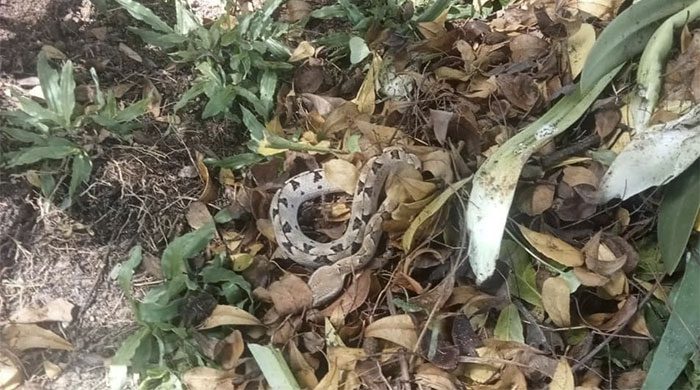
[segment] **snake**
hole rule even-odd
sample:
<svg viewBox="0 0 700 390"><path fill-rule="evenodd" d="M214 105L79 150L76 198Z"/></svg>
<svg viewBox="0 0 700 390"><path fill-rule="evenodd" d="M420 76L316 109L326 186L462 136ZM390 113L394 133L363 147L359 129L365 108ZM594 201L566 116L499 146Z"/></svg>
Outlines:
<svg viewBox="0 0 700 390"><path fill-rule="evenodd" d="M391 147L384 150L380 155L370 158L360 170L354 193L347 226L342 236L329 242L316 241L303 233L298 218L300 207L307 201L331 194L344 193L345 191L328 180L322 168L303 172L286 180L273 197L270 208L270 218L278 248L283 256L301 265L315 270L306 284L311 288L314 307L322 305L334 298L342 289L346 275L365 266L374 257L382 232L382 224L399 205L388 196L379 204L380 196L388 178L407 164L420 170L421 163L418 157L398 147Z"/></svg>

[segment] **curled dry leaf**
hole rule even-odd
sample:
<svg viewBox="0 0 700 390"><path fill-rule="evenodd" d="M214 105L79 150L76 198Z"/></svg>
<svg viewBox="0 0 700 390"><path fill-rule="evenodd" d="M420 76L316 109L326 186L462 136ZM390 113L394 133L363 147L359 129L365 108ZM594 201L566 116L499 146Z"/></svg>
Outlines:
<svg viewBox="0 0 700 390"><path fill-rule="evenodd" d="M291 274L286 274L279 280L272 283L269 288L270 296L273 302L275 310L281 315L297 313L306 308L311 307L312 303L312 293L307 284L302 279L295 275Z"/></svg>
<svg viewBox="0 0 700 390"><path fill-rule="evenodd" d="M609 279L606 277L590 271L584 267L575 267L573 270L574 274L583 286L596 287L602 286L609 282Z"/></svg>
<svg viewBox="0 0 700 390"><path fill-rule="evenodd" d="M138 53L122 42L120 42L118 46L119 50L123 53L128 57L135 61L140 63L144 61L143 60L142 58Z"/></svg>
<svg viewBox="0 0 700 390"><path fill-rule="evenodd" d="M359 173L357 167L348 161L340 159L334 159L328 161L323 164L324 173L327 181L331 184L341 189L349 194L354 194L358 179Z"/></svg>
<svg viewBox="0 0 700 390"><path fill-rule="evenodd" d="M23 382L23 368L21 362L10 350L0 347L0 388L5 389L14 389L19 387Z"/></svg>
<svg viewBox="0 0 700 390"><path fill-rule="evenodd" d="M389 199L398 205L401 204L421 200L432 194L436 188L435 184L424 181L420 172L412 166L406 165L395 174L387 179L387 199Z"/></svg>
<svg viewBox="0 0 700 390"><path fill-rule="evenodd" d="M297 347L295 343L288 343L287 348L289 359L289 364L292 371L299 384L308 389L313 389L318 385L319 381L315 374L315 371Z"/></svg>
<svg viewBox="0 0 700 390"><path fill-rule="evenodd" d="M368 295L371 286L372 272L368 270L363 270L358 276L354 278L352 282L339 298L330 305L322 310L322 314L327 317L338 317L344 319L346 315L352 312L364 303Z"/></svg>
<svg viewBox="0 0 700 390"><path fill-rule="evenodd" d="M238 365L240 357L241 357L245 349L245 344L243 340L242 334L239 330L235 330L224 339L219 341L217 348L216 360L224 369L229 370L234 368Z"/></svg>
<svg viewBox="0 0 700 390"><path fill-rule="evenodd" d="M233 381L236 375L234 371L229 371L219 370L208 367L195 367L183 373L182 380L189 390L234 390L235 388Z"/></svg>
<svg viewBox="0 0 700 390"><path fill-rule="evenodd" d="M204 203L196 201L189 205L186 214L186 219L190 227L195 230L200 228L203 226L214 222L213 217Z"/></svg>
<svg viewBox="0 0 700 390"><path fill-rule="evenodd" d="M23 350L36 348L49 349L54 349L72 351L73 347L71 343L51 331L32 324L8 324L2 330L2 337L6 345L15 350Z"/></svg>
<svg viewBox="0 0 700 390"><path fill-rule="evenodd" d="M303 60L312 57L315 53L315 48L307 41L302 41L294 50L291 56L288 61L291 62L295 62Z"/></svg>
<svg viewBox="0 0 700 390"><path fill-rule="evenodd" d="M217 305L212 313L198 329L208 329L225 325L263 325L255 316L240 308L228 305Z"/></svg>
<svg viewBox="0 0 700 390"><path fill-rule="evenodd" d="M430 109L430 117L433 131L436 139L440 144L444 144L446 140L447 132L449 124L455 113L441 110Z"/></svg>
<svg viewBox="0 0 700 390"><path fill-rule="evenodd" d="M412 319L410 315L403 314L401 315L394 315L382 318L368 325L365 331L365 337L373 337L389 341L404 347L412 351L418 340L418 335Z"/></svg>
<svg viewBox="0 0 700 390"><path fill-rule="evenodd" d="M469 363L465 365L464 374L472 380L478 383L486 383L492 380L497 375L503 365L496 362L503 360L496 349L486 346L485 347L481 347L476 350L481 363Z"/></svg>
<svg viewBox="0 0 700 390"><path fill-rule="evenodd" d="M216 185L213 180L211 180L208 168L204 162L204 155L200 152L196 152L196 166L199 176L203 183L204 187L202 192L198 198L198 200L202 202L207 203L211 202L216 199L218 190Z"/></svg>
<svg viewBox="0 0 700 390"><path fill-rule="evenodd" d="M425 388L439 390L458 390L457 386L455 385L456 379L452 375L430 363L424 363L417 368L415 375L415 383Z"/></svg>
<svg viewBox="0 0 700 390"><path fill-rule="evenodd" d="M59 298L49 302L45 305L41 307L33 308L30 307L21 309L14 313L10 317L10 321L17 323L26 323L49 322L53 321L60 322L69 322L73 320L72 313L74 305L63 298Z"/></svg>
<svg viewBox="0 0 700 390"><path fill-rule="evenodd" d="M627 258L626 254L619 257L618 258L608 246L601 242L601 237L602 233L599 232L591 238L588 243L584 246L583 251L585 258L586 267L593 272L607 277L613 274L622 268L625 265Z"/></svg>
<svg viewBox="0 0 700 390"><path fill-rule="evenodd" d="M520 231L529 243L538 251L549 258L565 266L576 267L584 264L584 260L583 256L579 250L560 239L548 234L536 232L519 225Z"/></svg>
<svg viewBox="0 0 700 390"><path fill-rule="evenodd" d="M571 325L570 312L570 289L568 284L564 279L557 277L550 277L542 284L542 302L545 310L555 324L560 327L567 327Z"/></svg>
<svg viewBox="0 0 700 390"><path fill-rule="evenodd" d="M51 362L52 361L45 360L43 363L44 372L48 378L53 380L57 378L61 373L63 370L60 366Z"/></svg>
<svg viewBox="0 0 700 390"><path fill-rule="evenodd" d="M370 115L374 112L375 106L375 100L376 96L375 91L375 79L381 68L382 61L378 54L374 54L371 66L358 92L356 97L352 102L356 104L359 112Z"/></svg>
<svg viewBox="0 0 700 390"><path fill-rule="evenodd" d="M638 298L633 295L628 298L622 302L618 303L619 310L609 319L598 328L603 331L611 332L616 330L628 322L631 318L636 312L637 308Z"/></svg>
<svg viewBox="0 0 700 390"><path fill-rule="evenodd" d="M596 40L596 35L594 27L590 24L583 23L576 32L567 39L567 51L571 70L571 74L573 78L577 77L581 72L588 56Z"/></svg>
<svg viewBox="0 0 700 390"><path fill-rule="evenodd" d="M574 390L574 378L573 373L566 359L562 357L558 363L550 384L550 390Z"/></svg>

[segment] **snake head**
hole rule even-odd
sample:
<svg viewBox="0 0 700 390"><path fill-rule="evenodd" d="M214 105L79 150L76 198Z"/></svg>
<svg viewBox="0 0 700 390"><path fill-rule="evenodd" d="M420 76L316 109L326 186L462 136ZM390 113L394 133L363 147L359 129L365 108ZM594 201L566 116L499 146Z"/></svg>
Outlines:
<svg viewBox="0 0 700 390"><path fill-rule="evenodd" d="M312 292L313 303L313 307L318 307L324 305L334 298L341 292L344 285L345 276L349 273L341 269L341 267L334 265L328 265L319 268L312 274L307 283Z"/></svg>

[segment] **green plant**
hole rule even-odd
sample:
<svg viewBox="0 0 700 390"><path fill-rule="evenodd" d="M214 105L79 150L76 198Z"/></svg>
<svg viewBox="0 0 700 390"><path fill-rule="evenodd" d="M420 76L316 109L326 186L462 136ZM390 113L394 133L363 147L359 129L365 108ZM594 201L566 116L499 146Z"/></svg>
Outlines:
<svg viewBox="0 0 700 390"><path fill-rule="evenodd" d="M270 0L258 11L239 16L235 21L226 14L208 27L204 27L180 0L176 1L176 26L170 27L149 9L132 0L115 0L135 18L149 25L152 29L129 28L146 42L167 51L175 62L192 66L197 78L174 106L176 112L193 99L204 94L208 99L202 113L202 119L221 114L235 120L240 120L239 109L231 111L241 105L249 107L266 120L273 108L275 91L279 72L293 69L286 61L291 51L279 40L288 30L289 25L272 20L272 14L284 0Z"/></svg>
<svg viewBox="0 0 700 390"><path fill-rule="evenodd" d="M72 61L66 61L59 72L50 65L46 56L43 52L38 56L37 71L45 103L44 105L26 96L18 96L18 110L2 113L8 122L0 129L0 134L9 140L9 148L0 157L0 167L10 168L34 165L41 162L41 172L32 177L45 196L51 196L66 175L56 182L55 173L63 174L70 165L70 180L67 194L62 207L69 207L78 187L89 179L93 167L87 148L89 142L86 137L91 129L105 128L118 137L125 136L135 125L133 121L146 112L148 101L144 99L123 109L119 108L115 97L112 92L104 93L100 90L96 72L91 68L91 73L95 86L95 104L83 108L76 104L74 91L75 85Z"/></svg>
<svg viewBox="0 0 700 390"><path fill-rule="evenodd" d="M111 276L117 280L129 299L139 328L124 341L112 360L113 365L129 366L143 375L141 388L161 388L167 382L179 383L178 375L190 368L213 364L211 357L202 352L196 337L201 334L223 338L224 332L219 328L197 331L193 327L206 318L217 303L247 308L252 307L251 285L224 264L231 264L224 252L207 261L205 266L197 268L190 265L190 259L201 255L215 234L215 224L211 223L173 240L164 251L161 258L161 267L165 283L150 289L139 302L132 297L132 279L134 271L142 261L142 252L139 246L133 248L128 259L113 270Z"/></svg>

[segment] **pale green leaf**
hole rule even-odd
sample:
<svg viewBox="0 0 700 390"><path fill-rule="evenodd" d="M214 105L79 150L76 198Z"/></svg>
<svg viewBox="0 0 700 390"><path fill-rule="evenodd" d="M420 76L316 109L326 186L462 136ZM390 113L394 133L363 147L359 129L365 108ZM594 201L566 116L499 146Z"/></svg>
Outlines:
<svg viewBox="0 0 700 390"><path fill-rule="evenodd" d="M62 159L81 151L76 146L56 145L54 146L41 146L31 147L24 149L15 156L8 164L9 167L32 164L45 159Z"/></svg>
<svg viewBox="0 0 700 390"><path fill-rule="evenodd" d="M350 60L352 64L356 64L360 62L364 59L370 54L370 50L365 42L361 37L353 36L348 43L350 51Z"/></svg>
<svg viewBox="0 0 700 390"><path fill-rule="evenodd" d="M111 360L111 364L116 365L129 365L129 364L135 355L138 348L145 339L151 336L151 330L146 327L141 327L137 332L132 334L124 341Z"/></svg>
<svg viewBox="0 0 700 390"><path fill-rule="evenodd" d="M658 346L655 351L642 389L646 390L667 389L671 386L682 371L693 354L697 352L700 348L698 337L700 333L700 313L697 308L700 297L700 241L697 242L687 262L685 273L682 279L675 287L676 291L672 294L674 298L671 303L671 315Z"/></svg>
<svg viewBox="0 0 700 390"><path fill-rule="evenodd" d="M530 260L529 254L518 244L510 240L503 240L501 247L501 253L499 257L509 262L511 267L511 272L508 279L508 286L511 294L535 306L542 308L542 300L536 284L536 272Z"/></svg>
<svg viewBox="0 0 700 390"><path fill-rule="evenodd" d="M84 152L78 154L73 157L72 163L72 167L71 178L69 188L68 197L72 198L80 184L88 182L92 169L92 163L89 157Z"/></svg>
<svg viewBox="0 0 700 390"><path fill-rule="evenodd" d="M494 331L494 338L505 341L513 341L521 343L524 343L523 329L521 320L516 306L511 303L502 310L498 318Z"/></svg>
<svg viewBox="0 0 700 390"><path fill-rule="evenodd" d="M273 389L287 389L292 390L301 389L280 351L273 347L255 344L248 344L249 349L269 385Z"/></svg>
<svg viewBox="0 0 700 390"><path fill-rule="evenodd" d="M132 248L129 254L129 258L118 266L117 270L116 279L125 295L130 299L132 298L132 286L133 276L137 267L141 264L142 258L142 249L140 245L137 245Z"/></svg>
<svg viewBox="0 0 700 390"><path fill-rule="evenodd" d="M71 119L75 105L75 100L74 91L76 86L73 75L73 67L71 61L66 61L62 68L59 84L59 93L58 108L57 112L62 116L64 125L67 127L71 125Z"/></svg>
<svg viewBox="0 0 700 390"><path fill-rule="evenodd" d="M138 20L142 21L156 30L167 33L174 33L173 29L164 22L164 21L154 14L152 10L133 0L114 0L118 3L133 17Z"/></svg>
<svg viewBox="0 0 700 390"><path fill-rule="evenodd" d="M659 210L659 217L657 230L659 246L661 256L666 272L671 275L676 269L684 253L697 215L700 210L700 159L693 164L686 171L667 185L664 192L664 197Z"/></svg>
<svg viewBox="0 0 700 390"><path fill-rule="evenodd" d="M60 107L61 95L61 91L59 83L59 72L49 65L47 57L44 52L40 52L37 61L37 71L43 95L50 110L60 116L61 112Z"/></svg>
<svg viewBox="0 0 700 390"><path fill-rule="evenodd" d="M209 118L223 112L227 111L231 105L236 95L236 91L232 88L221 88L215 92L205 106L202 115L203 119Z"/></svg>

